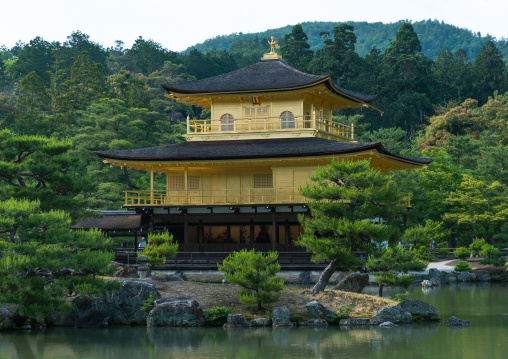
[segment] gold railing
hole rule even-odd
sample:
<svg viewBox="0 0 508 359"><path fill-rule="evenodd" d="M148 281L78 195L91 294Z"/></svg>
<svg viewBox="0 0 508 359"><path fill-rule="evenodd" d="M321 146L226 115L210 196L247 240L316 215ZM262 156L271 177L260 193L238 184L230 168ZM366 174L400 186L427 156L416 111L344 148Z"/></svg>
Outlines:
<svg viewBox="0 0 508 359"><path fill-rule="evenodd" d="M313 119L311 116L302 116L300 117L288 118L272 117L248 119L249 118L217 120L187 120L187 134L206 133L226 133L249 132L276 131L293 131L297 129L302 129L315 130L331 134L347 139L354 140L353 126L344 125L331 120L318 118Z"/></svg>
<svg viewBox="0 0 508 359"><path fill-rule="evenodd" d="M182 190L173 190L165 192L158 192L153 194L149 191L125 191L125 206L176 205L233 205L256 204L271 204L300 203L304 203L304 198L299 192L299 188L288 188L274 189L270 188L262 189L242 189L238 188L224 189Z"/></svg>
<svg viewBox="0 0 508 359"><path fill-rule="evenodd" d="M139 206L184 205L188 206L197 205L201 206L206 205L219 205L280 204L305 203L305 198L300 193L298 187L289 187L276 189L269 188L263 189L222 189L184 190L174 190L163 192L138 191L125 191L125 206ZM404 200L404 205L409 208L411 207L410 198L408 197Z"/></svg>

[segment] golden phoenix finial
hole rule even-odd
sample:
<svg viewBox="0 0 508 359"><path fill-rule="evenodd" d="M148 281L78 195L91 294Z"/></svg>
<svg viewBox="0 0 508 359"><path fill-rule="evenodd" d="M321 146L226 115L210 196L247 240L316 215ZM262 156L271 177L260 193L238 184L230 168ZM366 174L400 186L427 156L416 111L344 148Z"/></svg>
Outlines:
<svg viewBox="0 0 508 359"><path fill-rule="evenodd" d="M275 53L275 48L279 49L281 47L278 44L278 39L274 41L273 35L272 37L271 35L271 40L272 41L268 40L268 43L271 47L270 53Z"/></svg>

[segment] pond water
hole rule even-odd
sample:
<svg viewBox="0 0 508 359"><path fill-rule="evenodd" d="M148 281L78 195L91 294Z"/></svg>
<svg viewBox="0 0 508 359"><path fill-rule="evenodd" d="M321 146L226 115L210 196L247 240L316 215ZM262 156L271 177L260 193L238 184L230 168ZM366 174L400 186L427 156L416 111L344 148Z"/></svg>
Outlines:
<svg viewBox="0 0 508 359"><path fill-rule="evenodd" d="M55 328L27 333L0 333L0 359L85 358L152 358L156 359L173 358L289 358L293 359L304 358L467 358L508 358L508 286L471 285L447 286L425 290L418 287L410 289L413 298L423 300L436 307L444 320L453 315L470 321L472 326L462 329L450 329L443 323L404 325L392 329L372 328L350 329L331 327L325 329L279 328L228 330L217 328L171 328L115 327L100 329ZM393 288L384 288L388 296L401 291ZM366 291L370 294L377 294L377 288L369 287Z"/></svg>

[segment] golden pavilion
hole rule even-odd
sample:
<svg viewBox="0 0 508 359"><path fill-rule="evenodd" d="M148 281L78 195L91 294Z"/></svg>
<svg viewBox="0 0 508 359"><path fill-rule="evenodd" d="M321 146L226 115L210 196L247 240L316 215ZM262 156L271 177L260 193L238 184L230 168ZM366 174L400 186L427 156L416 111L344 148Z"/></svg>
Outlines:
<svg viewBox="0 0 508 359"><path fill-rule="evenodd" d="M354 127L332 121L332 111L349 108L373 108L368 104L376 97L347 90L334 85L329 76L321 76L304 73L288 65L273 49L257 63L229 73L189 83L162 85L169 98L210 109L211 119L200 120L187 118L186 142L157 147L95 153L107 163L151 172L151 186L143 191L125 191L125 207L143 215L143 222L151 231L169 230L180 243L180 252L225 252L253 247L259 250L291 251L301 231L297 215L309 211L298 189L308 182L309 175L319 167L328 164L335 158L371 159L371 166L385 171L420 168L431 162L431 159L406 157L392 154L379 142L361 143L354 141ZM163 173L165 184L155 183L155 177L160 178Z"/></svg>

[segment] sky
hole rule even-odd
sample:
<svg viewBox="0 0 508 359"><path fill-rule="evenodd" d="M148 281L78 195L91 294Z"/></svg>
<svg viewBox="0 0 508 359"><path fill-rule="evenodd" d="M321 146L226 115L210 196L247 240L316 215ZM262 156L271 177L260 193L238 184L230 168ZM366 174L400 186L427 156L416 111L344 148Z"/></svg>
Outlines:
<svg viewBox="0 0 508 359"><path fill-rule="evenodd" d="M90 40L108 47L114 46L116 40L122 40L128 49L140 35L146 40L152 39L171 51L183 51L188 47L213 37L241 32L246 33L263 31L308 21L359 21L388 23L403 20L419 21L426 19L438 20L485 35L489 34L499 39L508 37L508 25L506 21L508 10L508 0L325 0L278 0L258 0L252 1L230 0L73 0L3 0L0 9L0 44L10 48L19 40L26 43L38 35L48 41L64 42L71 33L78 30L90 36Z"/></svg>

